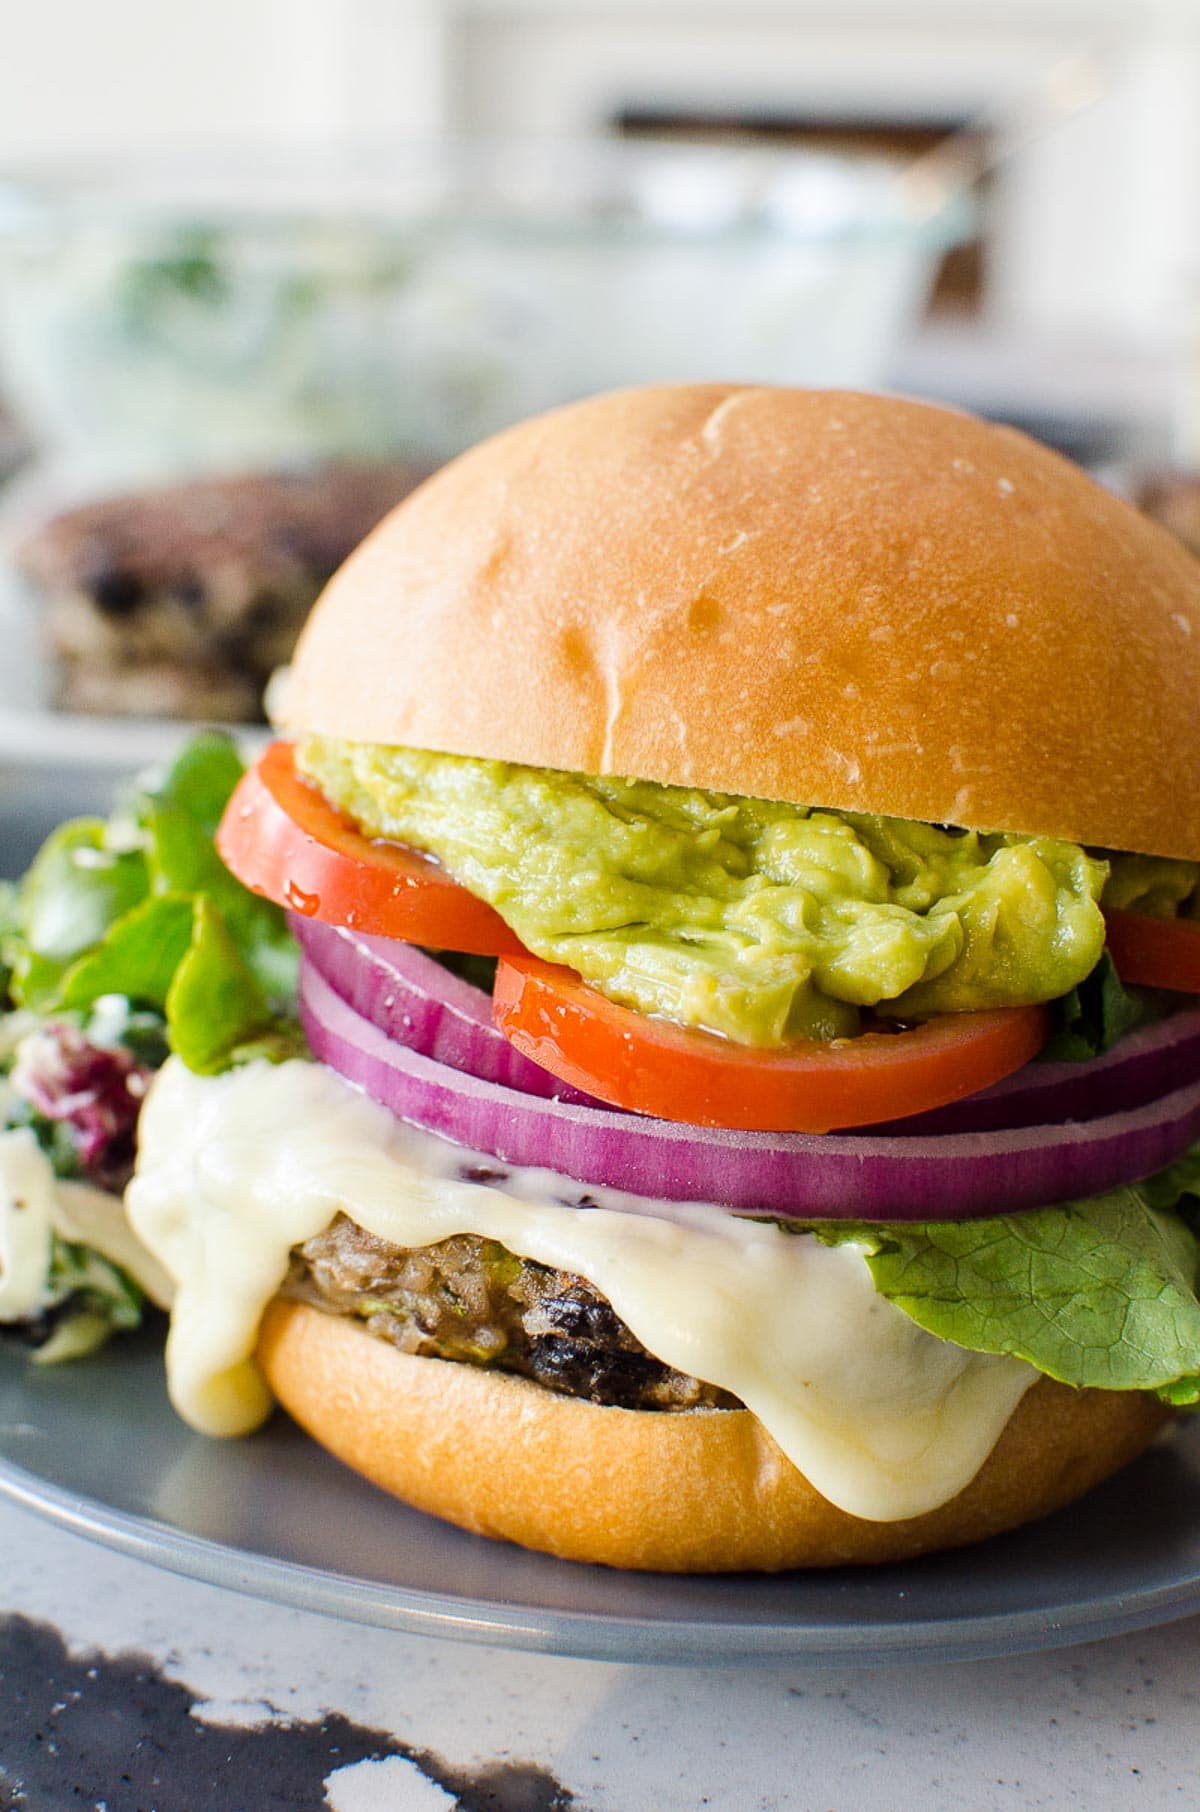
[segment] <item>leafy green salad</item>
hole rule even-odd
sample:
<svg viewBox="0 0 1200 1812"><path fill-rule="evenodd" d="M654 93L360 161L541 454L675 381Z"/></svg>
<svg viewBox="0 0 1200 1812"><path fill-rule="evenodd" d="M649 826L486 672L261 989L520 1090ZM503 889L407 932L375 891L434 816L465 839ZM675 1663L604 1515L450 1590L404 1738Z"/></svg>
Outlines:
<svg viewBox="0 0 1200 1812"><path fill-rule="evenodd" d="M215 734L194 739L168 769L132 787L107 819L80 817L51 834L22 881L0 893L0 1321L20 1326L43 1363L91 1351L112 1332L139 1325L147 1294L165 1295L123 1221L119 1199L134 1165L137 1112L155 1071L172 1051L198 1073L211 1074L254 1056L285 1057L305 1050L294 1014L297 954L281 911L247 891L225 869L214 849L214 832L243 766L229 739ZM60 1187L38 1189L49 1173Z"/></svg>

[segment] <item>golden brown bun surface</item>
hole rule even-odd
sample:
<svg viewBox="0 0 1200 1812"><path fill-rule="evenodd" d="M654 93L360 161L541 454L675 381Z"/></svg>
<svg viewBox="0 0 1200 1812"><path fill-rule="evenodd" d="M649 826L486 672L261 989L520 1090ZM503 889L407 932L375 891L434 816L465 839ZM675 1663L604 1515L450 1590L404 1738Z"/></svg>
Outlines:
<svg viewBox="0 0 1200 1812"><path fill-rule="evenodd" d="M618 392L524 423L458 458L397 508L333 579L309 622L293 666L286 728L327 734L989 829L1051 834L1101 846L1200 859L1200 765L1194 753L1200 702L1200 566L1165 532L1024 435L937 407L871 395L709 385Z"/></svg>
<svg viewBox="0 0 1200 1812"><path fill-rule="evenodd" d="M258 1352L273 1390L294 1418L341 1460L417 1507L470 1530L568 1558L630 1568L685 1572L759 1570L893 1560L974 1542L1055 1510L1081 1495L1142 1452L1168 1414L1148 1395L1071 1390L1043 1379L1025 1396L980 1473L960 1495L934 1512L899 1523L866 1522L839 1511L812 1488L747 1410L653 1413L601 1407L470 1365L407 1356L353 1323L308 1306L275 1301L265 1319Z"/></svg>

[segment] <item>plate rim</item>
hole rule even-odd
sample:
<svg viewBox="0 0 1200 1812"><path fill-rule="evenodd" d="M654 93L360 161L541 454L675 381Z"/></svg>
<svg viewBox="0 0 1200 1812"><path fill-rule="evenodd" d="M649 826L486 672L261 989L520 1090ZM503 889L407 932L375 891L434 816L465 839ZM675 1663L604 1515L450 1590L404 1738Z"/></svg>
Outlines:
<svg viewBox="0 0 1200 1812"><path fill-rule="evenodd" d="M166 718L85 716L49 708L11 706L0 701L0 763L16 771L40 767L60 770L69 775L83 767L115 781L135 775L141 769L170 760L192 736L212 731L230 736L246 758L255 759L272 736L266 725Z"/></svg>
<svg viewBox="0 0 1200 1812"><path fill-rule="evenodd" d="M0 1454L0 1498L71 1533L169 1573L301 1611L401 1633L592 1661L679 1666L792 1663L821 1667L865 1667L987 1659L1064 1647L1154 1627L1200 1612L1200 1571L1136 1594L1118 1590L1050 1613L1027 1610L978 1613L962 1618L879 1623L705 1621L562 1609L543 1610L377 1582L263 1554L177 1529L51 1482Z"/></svg>

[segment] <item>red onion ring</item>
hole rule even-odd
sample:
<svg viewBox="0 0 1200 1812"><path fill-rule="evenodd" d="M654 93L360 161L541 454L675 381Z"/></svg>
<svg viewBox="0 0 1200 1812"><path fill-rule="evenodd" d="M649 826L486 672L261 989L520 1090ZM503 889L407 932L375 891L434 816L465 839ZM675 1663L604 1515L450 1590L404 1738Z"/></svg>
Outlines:
<svg viewBox="0 0 1200 1812"><path fill-rule="evenodd" d="M345 1005L306 959L301 968L300 1007L306 1034L316 1057L410 1124L513 1166L546 1167L585 1184L601 1184L648 1198L713 1202L734 1210L798 1219L926 1220L975 1218L1088 1197L1153 1174L1180 1156L1200 1134L1200 1081L1195 1081L1155 1102L1081 1124L928 1137L727 1133L528 1096L444 1066L391 1040Z"/></svg>
<svg viewBox="0 0 1200 1812"><path fill-rule="evenodd" d="M1062 1123L1074 1119L1093 1119L1146 1104L1200 1077L1200 1006L1189 1006L1126 1034L1109 1052L1080 1062L1033 1062L973 1096L887 1126L886 1131L903 1136L995 1130Z"/></svg>
<svg viewBox="0 0 1200 1812"><path fill-rule="evenodd" d="M492 1022L490 997L411 944L362 934L291 914L291 928L311 962L342 1000L392 1039L451 1067L524 1093L603 1108L606 1104L562 1081L513 1046ZM865 1134L910 1137L1056 1124L1075 1119L1092 1119L1145 1104L1200 1076L1200 1007L1188 1006L1124 1036L1110 1052L1084 1062L1035 1062L977 1094L911 1118L864 1129Z"/></svg>
<svg viewBox="0 0 1200 1812"><path fill-rule="evenodd" d="M438 1062L528 1095L600 1106L592 1097L561 1080L516 1049L492 1021L490 995L449 971L417 946L348 930L291 914L289 923L306 957L341 1000L390 1039Z"/></svg>

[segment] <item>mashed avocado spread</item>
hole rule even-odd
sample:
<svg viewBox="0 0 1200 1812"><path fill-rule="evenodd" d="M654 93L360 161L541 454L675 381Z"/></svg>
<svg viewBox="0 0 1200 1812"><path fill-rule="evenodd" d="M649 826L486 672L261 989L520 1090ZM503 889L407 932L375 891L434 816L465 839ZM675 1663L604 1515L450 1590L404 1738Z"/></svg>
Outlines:
<svg viewBox="0 0 1200 1812"><path fill-rule="evenodd" d="M1124 853L1108 853L1110 874L1102 895L1103 906L1161 918L1185 917L1194 919L1200 917L1200 864L1181 860Z"/></svg>
<svg viewBox="0 0 1200 1812"><path fill-rule="evenodd" d="M1046 837L988 834L611 778L597 778L414 750L311 738L299 749L299 767L368 833L398 839L435 856L463 885L492 904L536 955L567 965L615 1001L760 1048L797 1038L845 1036L859 1028L859 1008L875 1008L898 1019L1056 999L1074 987L1095 967L1106 935L1099 901L1111 864L1076 845ZM1173 911L1196 884L1196 867L1119 856L1112 865L1124 879L1122 903Z"/></svg>

